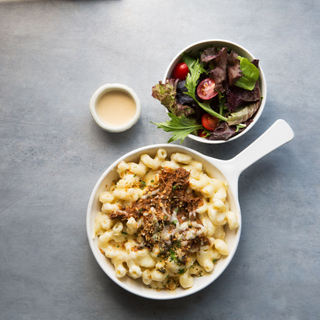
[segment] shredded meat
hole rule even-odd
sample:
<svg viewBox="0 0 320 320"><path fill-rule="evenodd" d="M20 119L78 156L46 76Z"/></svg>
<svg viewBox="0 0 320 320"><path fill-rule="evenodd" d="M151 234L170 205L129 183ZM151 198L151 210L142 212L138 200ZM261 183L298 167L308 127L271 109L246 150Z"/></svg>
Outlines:
<svg viewBox="0 0 320 320"><path fill-rule="evenodd" d="M158 245L161 255L168 256L172 251L173 246L177 253L179 250L179 260L175 255L173 259L177 258L182 265L186 263L189 251L193 252L199 250L199 246L210 241L201 234L190 240L183 241L182 231L168 238L164 237L164 233L172 234L175 229L177 224L181 225L183 222L193 221L202 227L202 223L197 212L195 210L203 204L203 200L194 193L187 193L190 173L187 170L180 168L173 170L169 168L163 168L159 175L159 180L157 184L153 186L149 186L146 195L124 209L113 212L109 215L110 219L118 219L121 221L125 221L132 217L136 219L143 218L142 228L139 233L144 239L146 246L151 249ZM176 214L177 220L172 220L172 214Z"/></svg>

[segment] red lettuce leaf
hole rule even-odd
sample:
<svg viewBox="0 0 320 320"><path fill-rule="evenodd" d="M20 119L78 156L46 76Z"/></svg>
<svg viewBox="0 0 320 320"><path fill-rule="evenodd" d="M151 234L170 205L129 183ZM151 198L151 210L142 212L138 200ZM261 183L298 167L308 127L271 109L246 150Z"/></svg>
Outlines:
<svg viewBox="0 0 320 320"><path fill-rule="evenodd" d="M227 97L227 101L226 105L229 111L233 112L236 108L244 104L260 101L261 97L261 93L259 83L259 81L257 81L255 86L253 90L249 91L235 86L230 86L226 93Z"/></svg>
<svg viewBox="0 0 320 320"><path fill-rule="evenodd" d="M243 123L246 125L246 126L237 130L237 127L235 126L229 126L227 122L220 122L219 126L212 132L210 134L207 138L209 140L227 140L236 135L240 133L245 130L248 126L248 125L254 120L250 119Z"/></svg>
<svg viewBox="0 0 320 320"><path fill-rule="evenodd" d="M216 129L212 132L210 134L207 139L210 140L228 140L228 139L236 134L236 126L229 126L227 122L220 122L220 123Z"/></svg>
<svg viewBox="0 0 320 320"><path fill-rule="evenodd" d="M207 63L212 60L218 57L218 51L216 47L212 47L203 51L200 58L202 62Z"/></svg>
<svg viewBox="0 0 320 320"><path fill-rule="evenodd" d="M227 64L228 60L227 49L228 48L224 47L217 53L212 61L213 62L215 67L210 72L210 78L212 78L215 82L215 90L221 92L221 93L226 91L225 90L227 79Z"/></svg>
<svg viewBox="0 0 320 320"><path fill-rule="evenodd" d="M165 83L163 83L160 80L158 84L152 87L152 97L160 101L162 105L163 105L172 113L178 117L182 115L188 116L194 113L194 109L188 105L185 105L178 102L176 98L177 92L177 85L180 79L167 79Z"/></svg>
<svg viewBox="0 0 320 320"><path fill-rule="evenodd" d="M243 76L242 73L240 66L240 61L238 58L237 60L238 54L233 51L231 51L229 55L228 53L228 80L229 86L233 86L237 81L239 79Z"/></svg>

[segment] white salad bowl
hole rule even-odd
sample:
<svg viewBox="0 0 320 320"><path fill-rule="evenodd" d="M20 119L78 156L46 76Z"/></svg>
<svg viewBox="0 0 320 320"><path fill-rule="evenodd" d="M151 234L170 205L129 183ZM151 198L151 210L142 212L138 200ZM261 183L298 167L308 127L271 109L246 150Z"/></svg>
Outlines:
<svg viewBox="0 0 320 320"><path fill-rule="evenodd" d="M117 284L128 291L139 296L151 299L162 300L174 299L184 297L192 294L204 288L216 280L227 267L231 261L236 251L239 242L241 231L241 215L238 197L238 179L242 171L259 159L275 149L292 140L295 135L289 125L283 120L277 120L265 133L242 152L231 160L225 161L213 158L203 155L196 151L182 146L166 144L151 145L134 150L123 156L112 164L100 177L93 190L88 205L86 223L88 240L93 253L98 263L105 273ZM126 276L120 279L116 277L114 267L108 258L100 252L98 245L98 240L94 236L94 230L95 220L101 208L101 204L98 199L101 192L105 191L106 185L110 186L113 180L118 179L118 175L116 171L116 167L120 161L132 161L137 162L142 154L148 153L153 158L159 148L164 148L167 152L169 157L172 153L181 152L190 155L196 160L202 162L205 172L210 176L227 181L229 185L228 198L231 210L236 214L239 222L239 228L231 231L228 227L225 228L226 234L225 240L228 245L230 253L227 257L221 259L216 263L213 271L207 275L194 279L194 285L188 289L177 288L174 292L168 291L157 291L149 288L141 282L141 278L134 280Z"/></svg>
<svg viewBox="0 0 320 320"><path fill-rule="evenodd" d="M246 58L251 61L255 59L255 58L248 50L234 42L229 41L225 40L214 39L212 40L205 40L194 43L185 48L178 53L171 62L168 67L166 71L163 79L163 83L165 83L166 79L170 79L173 71L175 67L178 63L182 62L182 53L187 53L191 54L196 53L205 49L211 46L218 47L226 47L233 50L241 56ZM254 116L252 123L244 130L242 132L227 140L210 140L197 136L193 134L189 134L188 137L189 138L199 142L210 144L219 144L229 142L239 138L249 131L256 123L260 117L262 113L265 106L267 94L266 80L259 60L259 69L260 75L259 80L262 99L261 104L258 110Z"/></svg>

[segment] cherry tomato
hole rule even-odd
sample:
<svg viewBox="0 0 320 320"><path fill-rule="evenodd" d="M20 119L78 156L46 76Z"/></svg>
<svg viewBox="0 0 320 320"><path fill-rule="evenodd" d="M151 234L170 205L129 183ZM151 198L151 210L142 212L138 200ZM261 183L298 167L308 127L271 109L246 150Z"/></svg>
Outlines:
<svg viewBox="0 0 320 320"><path fill-rule="evenodd" d="M173 71L172 76L175 79L185 80L189 71L188 67L186 63L180 63L178 64L177 64Z"/></svg>
<svg viewBox="0 0 320 320"><path fill-rule="evenodd" d="M206 137L207 136L207 132L205 130L201 129L199 130L198 131L198 136L201 137Z"/></svg>
<svg viewBox="0 0 320 320"><path fill-rule="evenodd" d="M217 128L219 121L219 119L218 118L213 116L209 114L204 114L206 115L203 115L201 120L202 124L202 126L206 129L210 131L212 131Z"/></svg>
<svg viewBox="0 0 320 320"><path fill-rule="evenodd" d="M209 100L211 99L219 93L213 89L215 89L215 82L213 79L207 78L200 82L200 83L197 88L197 93L200 98L204 100Z"/></svg>

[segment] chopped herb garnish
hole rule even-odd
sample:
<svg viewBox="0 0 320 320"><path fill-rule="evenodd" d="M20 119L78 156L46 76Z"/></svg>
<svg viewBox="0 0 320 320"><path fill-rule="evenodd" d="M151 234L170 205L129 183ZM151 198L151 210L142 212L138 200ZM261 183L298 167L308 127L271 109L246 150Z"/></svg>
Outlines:
<svg viewBox="0 0 320 320"><path fill-rule="evenodd" d="M167 216L165 214L164 219L167 219Z"/></svg>
<svg viewBox="0 0 320 320"><path fill-rule="evenodd" d="M151 180L151 182L154 182L154 180Z"/></svg>
<svg viewBox="0 0 320 320"><path fill-rule="evenodd" d="M179 269L178 274L182 275L183 274L186 272L186 269Z"/></svg>
<svg viewBox="0 0 320 320"><path fill-rule="evenodd" d="M122 231L121 232L121 233L127 235L129 233Z"/></svg>
<svg viewBox="0 0 320 320"><path fill-rule="evenodd" d="M213 263L217 261L219 259L213 259Z"/></svg>
<svg viewBox="0 0 320 320"><path fill-rule="evenodd" d="M176 225L177 224L177 220L173 220L172 223L172 224Z"/></svg>
<svg viewBox="0 0 320 320"><path fill-rule="evenodd" d="M174 251L173 253L172 249L170 249L170 256L171 262L173 260L174 261L178 261L177 256L176 258Z"/></svg>

